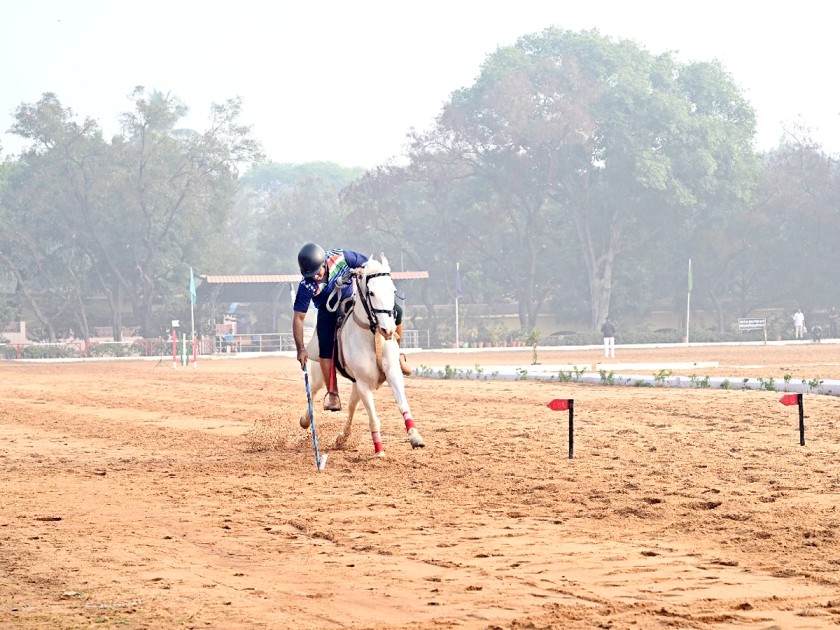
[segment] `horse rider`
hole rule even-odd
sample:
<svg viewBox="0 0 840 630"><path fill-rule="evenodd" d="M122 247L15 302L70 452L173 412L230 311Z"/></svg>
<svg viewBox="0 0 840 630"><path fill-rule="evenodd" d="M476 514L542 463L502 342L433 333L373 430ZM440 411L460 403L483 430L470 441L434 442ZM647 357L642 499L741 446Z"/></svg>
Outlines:
<svg viewBox="0 0 840 630"><path fill-rule="evenodd" d="M295 296L292 330L297 352L297 357L303 369L309 359L304 342L304 318L311 302L317 309L316 331L319 343L319 362L327 389L323 407L327 411L341 411L341 405L336 381L333 377L333 362L336 328L339 312L326 307L328 300L333 292L341 291L339 302L351 296L353 291L352 282L345 281L349 276L361 274L360 268L369 260L366 256L354 251L335 248L327 251L315 243L307 243L298 252L298 263L302 277ZM402 334L402 308L395 304L396 333L398 341ZM400 354L400 366L405 375L412 374L404 354Z"/></svg>

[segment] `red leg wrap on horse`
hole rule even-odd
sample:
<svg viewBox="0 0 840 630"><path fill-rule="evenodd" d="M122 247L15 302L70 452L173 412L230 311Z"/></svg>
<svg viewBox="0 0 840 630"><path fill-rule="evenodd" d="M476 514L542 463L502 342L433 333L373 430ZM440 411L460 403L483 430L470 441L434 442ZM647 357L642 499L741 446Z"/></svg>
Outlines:
<svg viewBox="0 0 840 630"><path fill-rule="evenodd" d="M371 432L375 450L375 453L379 453L383 451L384 447L379 432Z"/></svg>
<svg viewBox="0 0 840 630"><path fill-rule="evenodd" d="M403 415L404 416L405 426L407 431L413 428L415 428L415 426L414 422L412 418L409 414L409 412L404 412Z"/></svg>

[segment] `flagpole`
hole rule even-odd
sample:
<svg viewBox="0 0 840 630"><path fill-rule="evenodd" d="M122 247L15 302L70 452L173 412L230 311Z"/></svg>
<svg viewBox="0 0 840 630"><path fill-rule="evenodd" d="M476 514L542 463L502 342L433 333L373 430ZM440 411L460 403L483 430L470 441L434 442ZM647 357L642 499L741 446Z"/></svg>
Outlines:
<svg viewBox="0 0 840 630"><path fill-rule="evenodd" d="M191 327L193 339L195 340L195 325L194 308L195 304L194 291L194 280L192 267L190 271L191 273L191 285L193 293L191 293Z"/></svg>
<svg viewBox="0 0 840 630"><path fill-rule="evenodd" d="M689 257L688 266L688 288L687 299L686 322L686 343L689 343L690 337L690 305L691 291L693 287L693 282L691 264L691 260Z"/></svg>
<svg viewBox="0 0 840 630"><path fill-rule="evenodd" d="M456 279L455 302L455 347L460 349L459 334L459 303L460 285L459 262L456 262Z"/></svg>
<svg viewBox="0 0 840 630"><path fill-rule="evenodd" d="M191 323L193 346L193 367L196 368L197 366L197 340L195 328L194 303L191 306Z"/></svg>
<svg viewBox="0 0 840 630"><path fill-rule="evenodd" d="M195 321L194 310L196 298L196 292L194 275L192 267L190 267L190 290L191 312L191 328L192 334L193 356L193 367L197 368L197 341L195 329Z"/></svg>

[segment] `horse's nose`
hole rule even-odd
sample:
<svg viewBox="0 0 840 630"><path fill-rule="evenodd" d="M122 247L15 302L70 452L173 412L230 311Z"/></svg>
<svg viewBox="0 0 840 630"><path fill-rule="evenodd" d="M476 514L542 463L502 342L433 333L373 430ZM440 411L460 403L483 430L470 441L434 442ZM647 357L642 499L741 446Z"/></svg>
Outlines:
<svg viewBox="0 0 840 630"><path fill-rule="evenodd" d="M394 330L389 330L385 328L381 327L380 328L380 333L386 340L390 340L393 336Z"/></svg>

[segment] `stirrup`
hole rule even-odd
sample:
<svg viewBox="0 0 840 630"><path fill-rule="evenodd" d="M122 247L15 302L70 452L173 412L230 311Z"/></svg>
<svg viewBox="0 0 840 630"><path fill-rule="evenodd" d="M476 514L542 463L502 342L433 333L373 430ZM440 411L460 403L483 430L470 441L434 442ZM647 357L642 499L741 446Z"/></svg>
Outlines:
<svg viewBox="0 0 840 630"><path fill-rule="evenodd" d="M338 393L329 392L325 395L323 407L325 411L341 411L341 404L340 399Z"/></svg>

